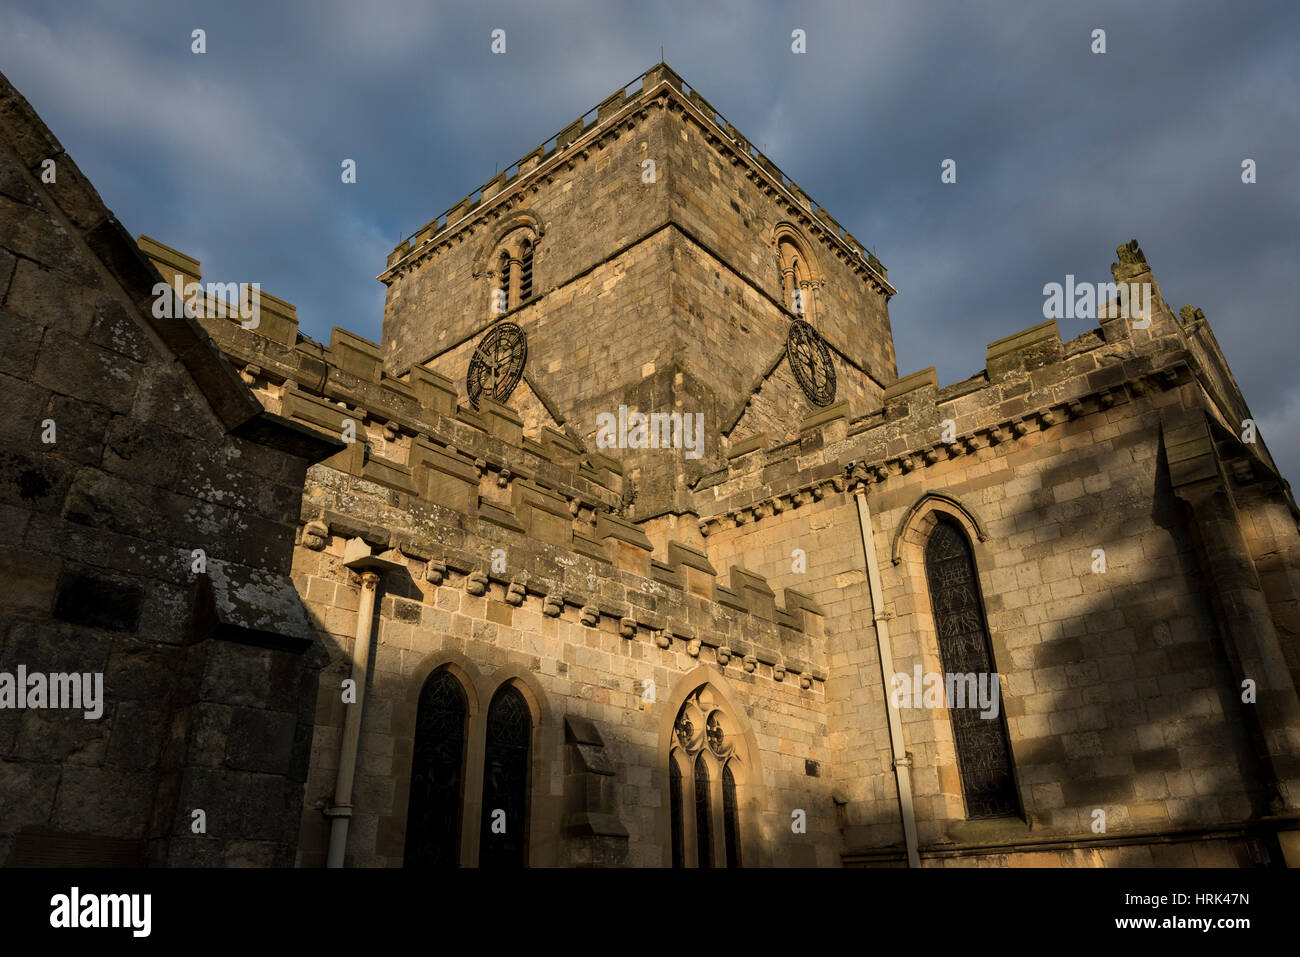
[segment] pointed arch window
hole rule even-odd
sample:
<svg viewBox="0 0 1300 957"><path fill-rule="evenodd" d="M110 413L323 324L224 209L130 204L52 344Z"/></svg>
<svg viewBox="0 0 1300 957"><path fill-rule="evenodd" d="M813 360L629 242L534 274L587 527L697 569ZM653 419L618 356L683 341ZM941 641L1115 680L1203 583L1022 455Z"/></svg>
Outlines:
<svg viewBox="0 0 1300 957"><path fill-rule="evenodd" d="M722 789L726 863L727 868L740 867L740 844L736 786L732 765L730 761L723 769Z"/></svg>
<svg viewBox="0 0 1300 957"><path fill-rule="evenodd" d="M683 783L681 770L677 760L670 758L669 765L670 800L670 816L672 855L672 867L679 868L684 866L683 832L683 797L682 793Z"/></svg>
<svg viewBox="0 0 1300 957"><path fill-rule="evenodd" d="M740 816L746 771L743 755L743 738L715 693L706 685L687 697L677 716L669 758L669 819L673 866L734 867L741 865L742 830ZM686 802L692 799L694 814L688 811Z"/></svg>
<svg viewBox="0 0 1300 957"><path fill-rule="evenodd" d="M521 245L520 266L519 299L521 304L532 298L533 292L533 242L526 238Z"/></svg>
<svg viewBox="0 0 1300 957"><path fill-rule="evenodd" d="M418 703L407 821L404 867L435 867L456 866L459 862L466 727L468 711L465 692L456 677L444 669L431 675L422 688Z"/></svg>
<svg viewBox="0 0 1300 957"><path fill-rule="evenodd" d="M811 299L811 279L806 261L793 240L787 237L778 241L777 248L783 304L798 316L807 317L810 311Z"/></svg>
<svg viewBox="0 0 1300 957"><path fill-rule="evenodd" d="M488 711L483 787L483 813L478 864L482 867L520 867L527 863L527 835L529 792L529 762L532 733L531 712L521 692L512 685L504 685L494 697Z"/></svg>
<svg viewBox="0 0 1300 957"><path fill-rule="evenodd" d="M696 757L694 769L696 820L697 867L707 868L713 866L712 855L713 806L708 767L703 754Z"/></svg>
<svg viewBox="0 0 1300 957"><path fill-rule="evenodd" d="M989 633L983 609L972 550L964 532L952 520L941 516L929 535L925 549L925 567L940 658L945 675L974 675L977 682L997 680ZM995 717L984 718L978 706L949 700L949 713L968 818L1015 816L1021 813L1003 707Z"/></svg>
<svg viewBox="0 0 1300 957"><path fill-rule="evenodd" d="M499 246L492 257L490 314L498 315L519 307L533 298L535 288L534 275L534 260L536 237L528 228L511 233Z"/></svg>
<svg viewBox="0 0 1300 957"><path fill-rule="evenodd" d="M509 311L511 304L511 264L509 251L502 249L499 254L493 282L491 311L494 316Z"/></svg>

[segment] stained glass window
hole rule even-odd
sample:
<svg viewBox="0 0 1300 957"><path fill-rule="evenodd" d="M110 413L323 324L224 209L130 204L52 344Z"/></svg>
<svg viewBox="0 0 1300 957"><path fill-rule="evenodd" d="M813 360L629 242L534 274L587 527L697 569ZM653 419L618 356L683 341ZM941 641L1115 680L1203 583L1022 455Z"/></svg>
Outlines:
<svg viewBox="0 0 1300 957"><path fill-rule="evenodd" d="M948 520L939 520L930 536L925 549L926 572L941 662L946 675L976 675L976 680L995 681L993 658L971 549L964 533ZM1020 814L1020 807L1013 773L1003 708L999 708L997 718L983 718L979 707L957 707L957 701L948 701L959 768L969 818L986 818Z"/></svg>
<svg viewBox="0 0 1300 957"><path fill-rule="evenodd" d="M712 809L710 797L710 780L707 766L702 754L696 758L694 769L695 787L697 866L701 868L712 867Z"/></svg>
<svg viewBox="0 0 1300 957"><path fill-rule="evenodd" d="M467 700L459 681L447 671L439 671L430 676L422 688L418 704L407 819L404 867L434 867L455 866L459 863Z"/></svg>
<svg viewBox="0 0 1300 957"><path fill-rule="evenodd" d="M492 700L487 717L487 732L484 767L483 812L479 859L480 866L522 866L526 863L529 763L532 728L531 714L522 694L515 687L507 685L500 689Z"/></svg>

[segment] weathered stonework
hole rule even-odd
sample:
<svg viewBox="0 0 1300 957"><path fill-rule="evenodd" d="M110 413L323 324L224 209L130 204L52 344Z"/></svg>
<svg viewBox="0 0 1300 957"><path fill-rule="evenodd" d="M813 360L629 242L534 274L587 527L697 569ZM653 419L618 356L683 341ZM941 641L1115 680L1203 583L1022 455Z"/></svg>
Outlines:
<svg viewBox="0 0 1300 957"><path fill-rule="evenodd" d="M294 858L322 649L288 574L306 466L343 444L264 410L195 320L154 318L153 287L161 278L22 97L0 76L0 446L0 673L100 674L103 688L102 715L88 719L81 708L0 709L0 861L12 865L289 865ZM41 181L45 159L55 160L56 183Z"/></svg>
<svg viewBox="0 0 1300 957"><path fill-rule="evenodd" d="M525 820L508 820L530 866L744 865L1103 866L1296 864L1300 821L1300 540L1295 503L1262 441L1241 438L1249 410L1202 313L1168 308L1136 243L1120 247L1115 280L1152 283L1156 310L1147 329L1116 318L1066 342L1048 321L990 343L984 371L942 387L933 369L897 376L884 267L662 63L397 247L380 278L388 287L381 344L335 327L328 346L298 334L295 307L266 293L256 329L224 317L151 326L144 291L158 278L199 282L202 264L152 239L97 251L93 204L54 197L30 173L48 149L0 113L15 160L0 179L0 203L17 239L0 253L11 441L6 567L22 605L3 635L5 655L50 656L28 626L67 613L82 565L148 580L149 641L189 657L137 697L166 701L170 746L77 743L0 713L0 767L17 788L48 795L83 766L112 773L113 792L80 818L52 806L0 836L0 854L24 825L149 841L154 863L411 865L412 795L428 781L425 689L451 675L465 711L443 730L460 748L450 831L455 863L486 862L493 815L493 704L507 690L527 714ZM946 709L892 706L892 675L944 670L925 549L942 523L968 543L1002 707L1017 813L972 816L954 721ZM600 447L596 420L619 409L704 414L703 449ZM520 326L529 344L519 383L504 401L466 395L466 367L483 334L503 319ZM816 405L792 370L787 331L802 316L828 346L837 384L832 402ZM33 445L34 422L69 404L94 428L52 452ZM239 824L202 842L181 829L194 792ZM200 589L179 561L200 532L216 557ZM119 654L103 623L80 622L89 657ZM116 721L129 722L137 693L126 679L107 681ZM21 475L46 469L57 505L31 505ZM134 354L97 304L116 298L140 341ZM104 541L109 533L172 556L170 571ZM165 454L145 439L159 428L171 430ZM161 408L189 395L181 423ZM490 311L494 288L506 290L506 312ZM142 451L117 453L123 428Z"/></svg>

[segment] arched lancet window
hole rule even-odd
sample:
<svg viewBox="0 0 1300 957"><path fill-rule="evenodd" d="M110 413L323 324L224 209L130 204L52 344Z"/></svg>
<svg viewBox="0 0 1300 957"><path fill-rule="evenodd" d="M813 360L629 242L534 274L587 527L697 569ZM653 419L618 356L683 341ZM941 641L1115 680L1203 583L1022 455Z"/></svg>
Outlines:
<svg viewBox="0 0 1300 957"><path fill-rule="evenodd" d="M976 682L997 680L987 625L983 610L972 550L964 533L952 520L941 517L934 527L925 546L925 567L938 646L947 686L947 676L974 675ZM949 700L948 705L961 780L969 819L1019 815L1021 810L1015 782L1003 709L999 707L997 717L984 718L977 703Z"/></svg>
<svg viewBox="0 0 1300 957"><path fill-rule="evenodd" d="M672 853L672 868L684 867L683 830L682 812L683 814L682 775L678 762L670 757L669 766L670 800L670 817Z"/></svg>
<svg viewBox="0 0 1300 957"><path fill-rule="evenodd" d="M696 758L694 769L696 824L697 866L703 868L712 867L712 815L713 811L710 790L709 771L702 753Z"/></svg>
<svg viewBox="0 0 1300 957"><path fill-rule="evenodd" d="M493 316L512 310L529 301L533 296L535 287L534 276L534 260L536 237L530 228L524 227L512 232L502 240L493 255L490 279L490 311Z"/></svg>
<svg viewBox="0 0 1300 957"><path fill-rule="evenodd" d="M746 771L742 762L743 739L732 720L721 706L721 698L706 684L690 695L682 705L673 728L673 738L669 756L669 819L673 866L740 866L742 835L740 812ZM685 802L694 798L694 814L687 812Z"/></svg>
<svg viewBox="0 0 1300 957"><path fill-rule="evenodd" d="M739 867L740 862L739 858L740 846L736 785L732 764L724 765L722 782L724 829L726 845L726 863L729 868Z"/></svg>
<svg viewBox="0 0 1300 957"><path fill-rule="evenodd" d="M479 858L479 866L524 866L526 861L529 790L529 761L531 748L532 720L528 705L520 691L511 685L504 685L494 696L488 711L483 790L483 811Z"/></svg>
<svg viewBox="0 0 1300 957"><path fill-rule="evenodd" d="M499 255L493 281L491 311L493 315L501 314L509 310L511 303L510 257L508 251L502 250Z"/></svg>
<svg viewBox="0 0 1300 957"><path fill-rule="evenodd" d="M811 277L804 257L800 255L798 248L790 238L783 238L778 241L777 248L783 302L791 311L800 316L807 317L810 311L811 299Z"/></svg>
<svg viewBox="0 0 1300 957"><path fill-rule="evenodd" d="M459 863L466 725L468 709L466 695L459 681L449 671L441 670L431 675L422 688L418 702L406 831L404 867L454 867Z"/></svg>
<svg viewBox="0 0 1300 957"><path fill-rule="evenodd" d="M530 240L524 239L521 249L521 258L519 293L519 299L520 303L526 302L533 297L533 245Z"/></svg>

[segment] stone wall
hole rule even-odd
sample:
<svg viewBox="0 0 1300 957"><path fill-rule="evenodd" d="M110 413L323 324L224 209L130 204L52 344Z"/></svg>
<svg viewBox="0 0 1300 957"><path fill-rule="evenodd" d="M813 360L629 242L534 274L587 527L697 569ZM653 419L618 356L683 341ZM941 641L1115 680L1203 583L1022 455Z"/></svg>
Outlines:
<svg viewBox="0 0 1300 957"><path fill-rule="evenodd" d="M535 864L668 864L667 771L676 711L705 683L724 702L752 773L741 785L745 864L898 863L905 853L896 764L909 776L921 854L926 865L1254 863L1293 849L1297 793L1297 509L1264 444L1239 436L1250 411L1202 314L1170 310L1135 242L1120 248L1115 280L1152 283L1156 308L1149 327L1114 318L1065 343L1051 321L989 343L984 371L941 389L933 369L897 376L886 304L893 293L882 266L678 77L661 65L629 97L621 92L395 249L381 278L389 287L382 347L336 327L327 346L299 337L294 307L272 296L258 329L220 318L204 324L266 409L347 444L305 476L291 574L330 661L321 675L297 862L314 867L324 860L345 709L339 689L350 672L360 596L354 553L384 558L347 863L397 866L403 858L417 697L432 672L451 670L471 699L461 861L476 863L486 704L504 683L518 687L534 713L529 860ZM955 522L971 545L1014 767L1020 816L970 820L950 720L941 708L897 709L906 754L894 754L877 628L890 630L894 673L942 672L923 554L937 521ZM490 257L501 238L520 227L536 234L535 297L507 314L530 338L526 377L508 403L465 404L459 387L475 343L489 326ZM837 354L838 402L812 408L781 357L791 315L777 283L776 237L785 229L800 243L813 286L809 317ZM618 408L706 413L706 455L692 462L676 450L597 449L595 416ZM160 271L198 279L197 262L144 241ZM880 568L882 617L874 617L868 567ZM1260 702L1242 701L1242 679L1259 679ZM865 555L861 517L870 523L873 554Z"/></svg>
<svg viewBox="0 0 1300 957"><path fill-rule="evenodd" d="M342 709L337 703L355 619L356 587L338 561L346 538L357 535L406 556L379 617L375 683L360 772L366 803L351 844L356 863L395 864L401 856L415 698L432 669L451 666L485 700L506 679L528 688L541 716L534 780L550 782L534 804L535 863L661 863L665 850L663 719L706 674L744 705L766 786L749 833L765 837L748 862L901 861L903 831L854 490L866 488L897 672L940 671L920 549L937 514L959 521L972 539L1024 814L1022 820L967 821L949 720L936 710L901 710L923 858L928 865L1249 863L1276 855L1278 838L1256 824L1272 805L1279 756L1259 751L1257 715L1243 706L1210 595L1214 585L1193 519L1171 485L1166 418L1200 410L1221 423L1246 413L1206 335L1179 322L1159 298L1149 331L1113 319L1065 344L1049 322L990 344L984 372L940 389L931 369L864 392L865 415L848 400L732 441L723 467L668 482L688 514L637 528L614 519L645 474L583 449L586 438L543 427L537 443L523 436L523 417L490 401L477 413L457 404L455 383L429 369L407 383L380 374L377 347L337 330L328 350L280 333L275 344L224 321L212 329L268 405L335 432L353 414L371 450L344 452L309 475L301 517L324 551L299 546L294 578L328 637L334 663L324 682L299 862L319 863ZM708 570L741 566L825 612L825 637L802 653L789 640L754 648L753 672L744 669L744 638L716 638L716 616L679 630L650 621L627 629L625 609L663 582L700 545ZM1288 661L1296 512L1285 490L1267 482L1233 486ZM616 836L566 831L575 751L570 718L588 722L612 760ZM637 696L647 677L673 692L670 709L643 709ZM576 552L559 574L520 533ZM672 258L705 262L686 236L641 245L689 251ZM640 578L609 605L591 599L630 572ZM1267 479L1268 454L1223 448L1228 466L1244 454ZM805 702L790 679L797 673L816 691L825 673L825 696ZM708 278L688 264L671 270L684 290ZM490 573L491 548L506 547L511 574ZM787 818L797 808L807 813L808 835L795 837ZM303 391L305 381L322 382L324 406ZM1094 811L1106 812L1106 833L1093 833ZM723 601L727 590L714 583L700 594ZM467 835L479 811L467 793ZM1106 572L1093 572L1097 549L1105 549ZM308 356L326 371L303 376ZM544 314L545 299L519 312Z"/></svg>
<svg viewBox="0 0 1300 957"><path fill-rule="evenodd" d="M388 284L384 334L384 369L398 375L421 362L459 384L480 336L500 318L520 324L528 338L527 382L516 405L528 428L560 425L594 449L597 416L620 409L703 415L705 442L701 459L621 448L606 451L620 462L637 495L629 513L637 521L691 509L689 488L703 474L722 466L732 440L796 422L811 408L781 359L792 318L780 288L775 239L781 225L795 232L805 248L814 286L809 317L838 354L839 395L865 407L878 402L884 383L896 377L883 267L729 126L719 127L714 110L664 66L647 74L633 99L616 95L546 148L533 152L510 175L497 178L397 248L380 278ZM521 227L535 233L534 299L498 317L489 309L493 251L505 235Z"/></svg>
<svg viewBox="0 0 1300 957"><path fill-rule="evenodd" d="M84 708L0 709L0 861L16 864L288 864L293 857L314 702L314 637L288 575L303 476L309 462L339 446L265 412L193 319L156 319L154 285L161 279L25 100L0 76L0 452L0 672L102 676L102 716L87 719ZM206 813L206 827L196 834L194 810Z"/></svg>
<svg viewBox="0 0 1300 957"><path fill-rule="evenodd" d="M522 171L497 193L478 202L466 215L450 215L446 227L417 235L413 250L383 274L388 287L383 328L385 370L398 374L454 347L491 320L490 257L501 238L520 223L532 226L538 235L534 267L534 288L541 298L565 289L611 259L616 259L661 228L669 216L666 192L642 181L642 160L665 152L664 140L671 132L661 113L639 99L599 124L591 124L579 142L544 153L540 148L519 164ZM628 298L623 289L602 303L607 310L627 315ZM570 337L583 326L567 317L555 334ZM580 294L598 297L597 290L570 290L564 298Z"/></svg>
<svg viewBox="0 0 1300 957"><path fill-rule="evenodd" d="M663 613L636 607L654 592L646 583L625 593L628 604L593 597L594 605L549 605L548 595L520 594L515 582L488 581L477 596L470 575L450 570L439 586L427 580L427 565L412 557L404 572L387 575L364 720L348 866L400 866L403 858L416 709L420 688L434 669L450 666L471 690L471 729L475 729L492 694L506 682L524 688L538 726L533 739L529 863L536 866L594 863L585 853L588 829L575 825L571 796L566 793L566 719L585 718L597 727L613 771L614 817L627 832L614 853L596 863L656 866L668 865L667 732L684 696L706 682L727 694L755 744L754 759L762 779L748 782L741 792L745 860L753 864L836 864L836 839L827 777L809 777L807 761L826 763L824 700L818 669L774 677L771 651L757 647L756 639L780 648L778 635L734 610L693 613L659 630L639 622ZM300 549L294 574L316 619L327 622L333 662L323 672L299 855L303 867L323 863L328 826L320 812L332 794L343 715L339 687L348 670L357 596L339 562L343 541L334 537L320 554ZM475 863L482 790L482 745L471 730L461 860ZM530 543L507 536L493 542L506 546L513 563ZM791 832L791 811L807 808L808 833ZM632 615L591 614L603 606ZM719 644L735 655L721 665ZM608 576L599 587L602 597L611 592ZM744 657L757 651L751 670ZM655 689L646 702L646 681Z"/></svg>
<svg viewBox="0 0 1300 957"><path fill-rule="evenodd" d="M770 164L751 155L748 143L732 129L729 135L711 122L712 108L697 96L668 100L667 113L677 133L668 138L667 186L671 192L670 214L690 243L677 264L675 286L686 291L705 278L716 278L725 288L687 297L694 310L683 310L678 321L703 321L724 340L718 349L708 336L695 334L685 339L693 350L691 368L711 368L719 362L731 363L733 349L751 350L747 337L733 333L727 322L744 321L744 314L734 315L741 298L765 300L754 333L773 335L783 343L788 318L772 307L788 312L780 287L775 238L777 225L788 224L798 236L814 286L806 317L847 362L838 363L841 376L866 380L857 388L877 391L898 375L886 301L893 294L880 267L870 265L855 240L841 238L834 220L811 204L795 184L782 185L783 175L771 176ZM721 390L729 396L744 395L750 381ZM768 360L770 349L760 348L748 365ZM685 270L693 258L701 263L695 270ZM723 265L724 278L712 276Z"/></svg>
<svg viewBox="0 0 1300 957"><path fill-rule="evenodd" d="M945 514L963 526L972 542L1003 698L1024 821L967 822L949 718L939 709L899 708L911 773L922 858L932 864L1248 864L1276 855L1278 840L1250 823L1277 811L1275 766L1294 766L1256 736L1261 714L1243 699L1236 653L1211 600L1233 572L1206 560L1195 516L1175 492L1167 450L1170 412L1220 415L1206 396L1217 391L1230 415L1246 415L1244 401L1217 371L1209 389L1198 377L1210 360L1162 302L1151 330L1130 329L1120 320L1062 344L1051 322L990 345L987 371L939 390L931 369L891 384L879 411L822 425L789 444L761 436L735 451L729 470L703 482L714 501L699 510L709 559L723 565L741 556L776 586L803 589L826 609L827 709L835 786L845 795L845 859L886 861L903 843L883 685L853 491L862 488L868 501L896 672L941 672L922 553L934 516ZM1274 647L1294 660L1292 631L1296 511L1284 486L1268 481L1268 450L1240 447L1219 454L1255 462L1232 487L1278 629ZM1266 668L1263 683L1283 682L1294 708L1294 684ZM806 551L806 571L793 571L793 548ZM1107 814L1104 836L1092 829L1098 808ZM1270 737L1293 723L1281 718Z"/></svg>
<svg viewBox="0 0 1300 957"><path fill-rule="evenodd" d="M345 712L340 684L350 673L359 599L358 581L343 559L349 540L361 540L401 566L383 577L348 843L350 865L399 865L403 857L416 705L422 684L436 668L451 668L472 692L471 731L462 852L466 864L475 862L481 796L482 711L503 681L519 686L535 711L529 862L536 864L667 864L667 758L673 719L686 696L706 683L727 698L754 773L741 787L746 863L836 863L835 817L826 766L821 609L792 589L780 604L767 584L734 563L716 571L698 551L680 542L653 544L638 528L615 514L625 486L617 464L546 428L539 443L527 438L513 410L484 399L478 412L457 403L453 383L427 368L413 384L382 374L376 346L336 329L329 348L297 341L289 325L243 330L234 319L208 319L205 323L263 402L308 426L336 435L352 420L358 441L306 474L292 577L331 658L321 676L298 859L304 867L322 864ZM576 735L598 735L610 773L608 809L587 808L574 793Z"/></svg>

